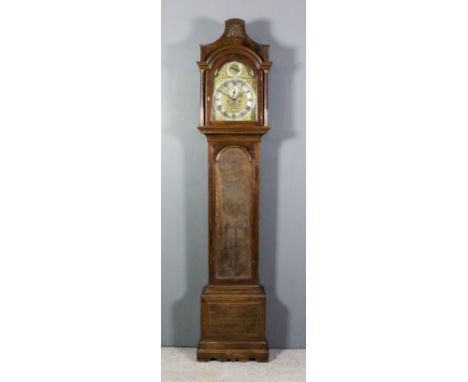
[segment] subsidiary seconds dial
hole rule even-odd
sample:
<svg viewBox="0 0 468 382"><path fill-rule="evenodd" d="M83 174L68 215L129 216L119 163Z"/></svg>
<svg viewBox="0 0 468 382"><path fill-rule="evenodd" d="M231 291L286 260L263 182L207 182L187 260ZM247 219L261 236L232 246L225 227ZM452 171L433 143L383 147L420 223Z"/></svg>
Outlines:
<svg viewBox="0 0 468 382"><path fill-rule="evenodd" d="M256 102L256 98L253 90L250 85L240 79L231 79L221 83L215 90L213 102L217 112L223 115L226 119L233 120L242 120L250 114L252 113Z"/></svg>

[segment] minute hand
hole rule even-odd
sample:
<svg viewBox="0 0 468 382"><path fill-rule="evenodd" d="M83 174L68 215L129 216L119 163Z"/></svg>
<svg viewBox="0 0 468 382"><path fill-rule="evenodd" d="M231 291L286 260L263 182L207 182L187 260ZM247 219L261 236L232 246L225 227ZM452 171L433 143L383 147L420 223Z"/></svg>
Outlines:
<svg viewBox="0 0 468 382"><path fill-rule="evenodd" d="M220 89L218 90L226 96L233 100L235 100L235 98L230 95L231 94L226 93Z"/></svg>

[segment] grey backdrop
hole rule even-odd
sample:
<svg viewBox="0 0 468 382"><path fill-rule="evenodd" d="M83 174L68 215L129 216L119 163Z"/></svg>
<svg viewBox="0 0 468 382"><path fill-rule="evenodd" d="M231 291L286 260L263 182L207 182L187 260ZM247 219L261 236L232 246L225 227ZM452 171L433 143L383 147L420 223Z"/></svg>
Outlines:
<svg viewBox="0 0 468 382"><path fill-rule="evenodd" d="M220 0L191 1L187 0L163 0L162 5L162 292L162 346L196 346L199 339L199 296L208 277L207 188L207 144L205 138L197 129L199 118L199 74L196 62L199 58L199 44L212 42L223 33L225 18L242 18L246 21L248 34L257 42L270 45L270 57L273 63L270 75L270 118L271 130L262 140L260 220L260 279L267 291L267 338L271 347L282 348L305 347L305 75L305 1L239 0L234 1Z"/></svg>

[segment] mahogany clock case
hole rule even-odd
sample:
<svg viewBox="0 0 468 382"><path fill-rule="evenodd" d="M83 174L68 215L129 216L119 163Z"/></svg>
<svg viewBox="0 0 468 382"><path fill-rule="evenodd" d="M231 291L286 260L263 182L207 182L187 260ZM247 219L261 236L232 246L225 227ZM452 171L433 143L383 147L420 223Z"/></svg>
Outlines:
<svg viewBox="0 0 468 382"><path fill-rule="evenodd" d="M255 360L263 362L268 360L268 348L265 333L266 296L258 276L260 143L262 135L268 131L268 73L271 63L268 58L268 46L256 43L246 34L244 21L239 19L226 20L224 34L213 43L201 46L201 57L199 63L201 82L200 124L199 129L208 139L209 182L208 186L209 204L209 280L201 295L201 336L197 353L197 360ZM222 66L229 62L237 62L249 68L256 77L256 116L251 120L213 120L214 78ZM228 96L227 103L235 105L239 96Z"/></svg>

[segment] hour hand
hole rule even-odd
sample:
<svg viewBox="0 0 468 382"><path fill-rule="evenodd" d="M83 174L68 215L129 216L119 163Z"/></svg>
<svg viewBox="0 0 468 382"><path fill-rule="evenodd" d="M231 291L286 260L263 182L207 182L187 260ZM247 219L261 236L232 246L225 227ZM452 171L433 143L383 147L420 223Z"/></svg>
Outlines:
<svg viewBox="0 0 468 382"><path fill-rule="evenodd" d="M240 93L239 94L239 90L236 86L235 88L233 88L232 96L231 98L235 100L236 99L239 97Z"/></svg>

